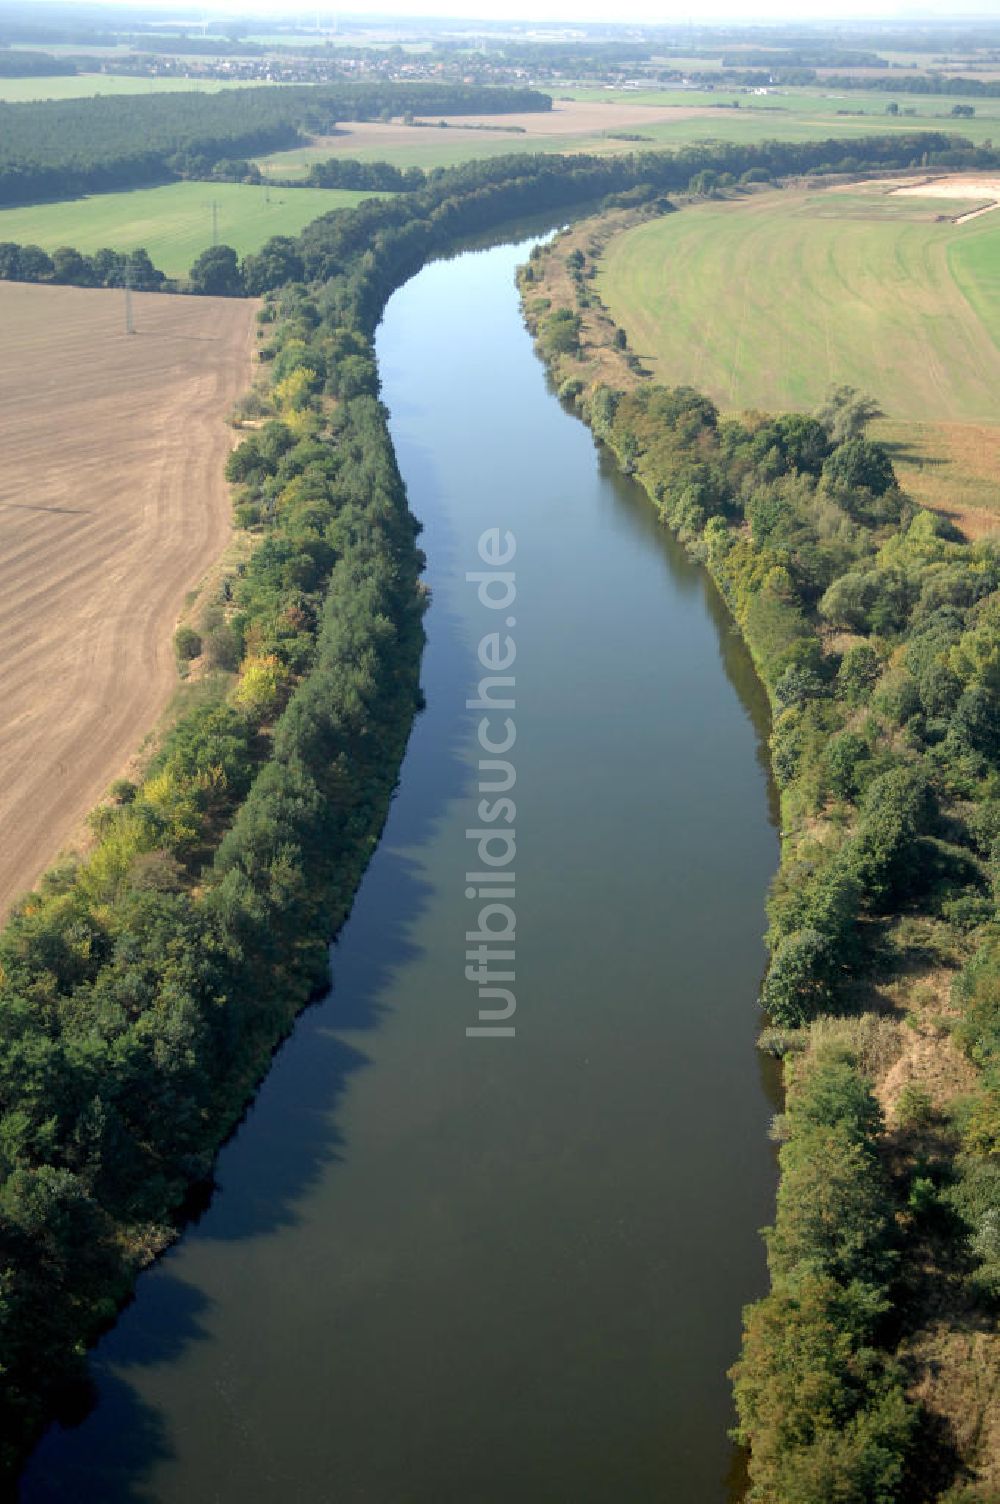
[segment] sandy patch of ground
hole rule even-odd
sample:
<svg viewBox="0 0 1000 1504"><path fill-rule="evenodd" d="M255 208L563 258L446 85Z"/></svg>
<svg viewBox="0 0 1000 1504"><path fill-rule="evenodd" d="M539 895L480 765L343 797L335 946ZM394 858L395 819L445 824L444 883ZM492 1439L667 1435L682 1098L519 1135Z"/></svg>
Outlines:
<svg viewBox="0 0 1000 1504"><path fill-rule="evenodd" d="M954 222L959 225L1000 208L1000 176L987 176L952 175L948 177L932 179L916 185L894 188L892 196L909 197L986 200L970 211L957 217Z"/></svg>
<svg viewBox="0 0 1000 1504"><path fill-rule="evenodd" d="M233 436L223 420L235 396L250 383L255 304L250 301L134 294L136 335L126 335L121 292L0 283L0 402L4 415L4 463L0 476L0 639L3 643L0 736L0 916L58 854L161 713L177 684L171 635L188 590L224 547L231 532L230 505L222 470Z"/></svg>
<svg viewBox="0 0 1000 1504"><path fill-rule="evenodd" d="M929 179L897 187L892 190L894 196L912 196L955 199L967 198L977 200L993 198L1000 198L1000 176L992 175L957 174Z"/></svg>

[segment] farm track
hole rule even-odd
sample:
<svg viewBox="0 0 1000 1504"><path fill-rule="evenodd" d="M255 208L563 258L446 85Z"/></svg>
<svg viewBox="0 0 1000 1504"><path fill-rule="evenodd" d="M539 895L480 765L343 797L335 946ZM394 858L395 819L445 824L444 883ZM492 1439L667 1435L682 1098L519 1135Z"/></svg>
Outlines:
<svg viewBox="0 0 1000 1504"><path fill-rule="evenodd" d="M230 506L222 471L232 437L223 420L232 400L249 382L255 305L244 301L134 295L136 336L125 334L121 293L0 283L0 318L5 336L0 356L0 398L5 416L6 459L0 482L0 640L4 645L0 695L0 916L68 842L166 706L177 683L171 637L187 591L222 550L230 533Z"/></svg>

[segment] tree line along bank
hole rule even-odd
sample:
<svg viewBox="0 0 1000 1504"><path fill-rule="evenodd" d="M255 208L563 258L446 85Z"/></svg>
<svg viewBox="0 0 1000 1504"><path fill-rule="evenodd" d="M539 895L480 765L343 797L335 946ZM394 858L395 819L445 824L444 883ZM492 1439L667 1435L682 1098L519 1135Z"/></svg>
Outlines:
<svg viewBox="0 0 1000 1504"><path fill-rule="evenodd" d="M520 277L527 319L565 397L644 487L666 521L713 576L748 644L772 705L771 761L781 796L783 854L768 904L770 963L761 999L771 1022L763 1043L786 1060L786 1110L777 1125L781 1173L774 1226L766 1232L771 1291L746 1312L743 1351L733 1371L740 1440L750 1447L751 1498L787 1504L909 1499L985 1504L991 1492L976 1482L975 1429L965 1457L942 1416L913 1398L932 1370L935 1325L990 1330L1000 1298L1000 609L1000 544L966 542L942 516L921 510L899 489L889 453L864 433L872 406L845 388L818 414L723 416L709 399L688 387L669 388L635 377L638 363L592 290L592 257L576 248L562 260L572 292L554 304L546 268L563 255L557 245L536 252ZM913 1010L932 977L946 995L932 1016L942 1050L953 1049L957 1092L937 1098L916 1079L885 1108L886 1078L906 1049L907 1024L886 1003L896 989ZM627 382L586 379L588 350L580 349L583 315L594 308ZM970 1382L988 1396L996 1377L996 1348L972 1361L959 1341L950 1362L986 1365Z"/></svg>
<svg viewBox="0 0 1000 1504"><path fill-rule="evenodd" d="M94 847L78 862L54 870L14 910L0 937L0 1298L2 1464L11 1474L81 1369L84 1351L128 1296L138 1272L165 1244L300 1008L328 979L327 941L343 920L382 825L417 700L421 631L420 555L379 398L372 334L389 294L433 255L531 212L565 213L603 197L652 199L698 172L805 171L840 161L841 142L612 158L510 156L434 174L421 190L320 218L296 242L303 277L272 292L261 316L271 385L262 401L264 423L236 449L229 463L239 523L259 531L257 546L184 652L204 656L208 671L197 699L168 735L138 785L120 785L94 815ZM765 570L765 611L792 709L804 725L798 758L811 767L811 721L837 704L827 667L812 659L797 574L783 562ZM722 438L708 404L670 397L609 403L608 436L664 457L664 496L673 497L673 458L698 465ZM940 800L922 752L905 763L890 830L865 836L858 859L874 863L889 894L910 844L934 838ZM926 534L888 484L865 513L864 486L846 528L859 571L875 571L893 506L905 562L927 550L965 571L950 539ZM677 522L728 540L728 482L710 465L682 487ZM945 137L895 136L852 144L869 166L904 168L932 153L972 152ZM796 938L829 922L817 912L775 911L776 934ZM959 583L955 608L964 613L955 645L977 643L979 601ZM794 433L764 445L777 478L796 475ZM850 777L894 777L874 735L868 760L858 751ZM755 435L732 434L732 464L755 467ZM734 586L757 596L755 566L731 559ZM872 1263L873 1296L858 1308L875 1323L883 1264ZM868 1389L853 1378L847 1392L855 1413L868 1415ZM810 991L792 986L790 1007L806 1008ZM989 1049L989 1017L969 1048ZM959 702L975 671L956 668ZM820 905L821 875L804 890Z"/></svg>

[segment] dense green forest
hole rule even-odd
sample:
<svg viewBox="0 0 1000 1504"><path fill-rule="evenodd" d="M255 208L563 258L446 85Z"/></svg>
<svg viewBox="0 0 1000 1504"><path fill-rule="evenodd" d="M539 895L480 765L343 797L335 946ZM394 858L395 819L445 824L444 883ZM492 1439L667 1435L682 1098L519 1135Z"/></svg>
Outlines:
<svg viewBox="0 0 1000 1504"><path fill-rule="evenodd" d="M769 901L770 964L761 999L771 1021L764 1043L788 1060L786 1110L779 1122L781 1176L774 1227L766 1232L771 1292L747 1312L742 1356L733 1371L741 1440L751 1447L751 1499L796 1504L943 1499L958 1461L912 1394L921 1366L911 1355L928 1321L991 1325L1000 1293L1000 544L965 541L942 515L919 509L898 487L889 451L865 436L871 405L846 388L820 414L727 418L701 393L642 382L630 392L573 380L581 314L535 296L547 253L539 252L521 277L528 318L564 392L654 500L666 522L709 568L746 639L773 706L772 765L781 792L782 860ZM878 992L929 974L950 978L951 999L942 1016L957 1046L968 1088L942 1109L918 1086L905 1088L888 1126L872 1089L904 1046ZM567 260L580 310L594 305L586 256L577 250ZM986 1494L959 1489L948 1499L983 1504ZM608 337L628 365L627 338Z"/></svg>
<svg viewBox="0 0 1000 1504"><path fill-rule="evenodd" d="M263 424L230 458L239 523L262 534L249 562L178 650L206 664L200 702L174 727L138 786L119 786L94 817L95 846L80 863L53 872L16 909L0 938L0 1328L4 1466L14 1468L82 1361L82 1352L127 1295L139 1269L162 1248L192 1186L209 1177L212 1160L301 1005L328 979L327 951L378 836L417 699L421 606L416 541L380 403L371 337L389 294L430 257L525 213L562 212L605 195L647 199L702 172L837 170L843 142L603 158L514 156L432 173L421 190L323 217L261 269L260 282L281 281L262 314L271 384ZM669 395L645 407L637 398L607 403L608 438L663 467L663 503L674 509L673 466L683 458L682 517L730 562L736 589L756 599L754 564L724 546L734 524L729 478L757 474L795 507L795 484L832 486L851 558L878 604L883 580L945 560L957 575L951 607L963 615L956 643L975 643L981 607L964 551L916 518L888 481L870 504L851 464L877 460L814 433L812 449L778 427L765 433L723 429L709 404ZM836 713L838 680L806 651L806 591L827 593L825 536L806 553L801 581L776 537L777 563L767 569L766 621L777 621L775 669L804 728L795 767L817 760L812 717ZM888 884L907 851L911 803L917 843L936 834L931 719L908 715L928 736L896 795L901 833L867 833L858 845L858 870ZM941 134L899 135L852 142L852 160L888 168L941 159L984 161L988 156ZM956 659L958 725L982 723L979 681ZM781 909L774 921L782 940L813 930L833 948L822 909L804 918ZM907 631L913 588L905 587L895 617L877 618L882 635ZM873 729L871 771L897 775ZM905 540L892 568L879 562L890 530ZM787 526L809 529L805 489ZM988 1016L969 1049L991 1049ZM984 752L968 752L973 782ZM870 768L857 753L858 788Z"/></svg>
<svg viewBox="0 0 1000 1504"><path fill-rule="evenodd" d="M305 133L333 131L338 120L377 118L387 113L495 113L550 110L551 97L529 89L480 87L458 84L345 83L335 86L295 86L237 89L217 93L185 92L10 104L0 102L0 205L135 187L179 176L207 176L217 161L294 146Z"/></svg>
<svg viewBox="0 0 1000 1504"><path fill-rule="evenodd" d="M378 192L411 192L423 186L426 180L424 170L414 166L403 169L384 161L360 161L344 158L331 158L323 162L312 162L304 179L290 180L289 187L302 181L308 186Z"/></svg>
<svg viewBox="0 0 1000 1504"><path fill-rule="evenodd" d="M12 78L40 76L61 76L74 75L77 71L76 65L70 60L55 57L47 53L22 50L16 51L0 48L0 77Z"/></svg>

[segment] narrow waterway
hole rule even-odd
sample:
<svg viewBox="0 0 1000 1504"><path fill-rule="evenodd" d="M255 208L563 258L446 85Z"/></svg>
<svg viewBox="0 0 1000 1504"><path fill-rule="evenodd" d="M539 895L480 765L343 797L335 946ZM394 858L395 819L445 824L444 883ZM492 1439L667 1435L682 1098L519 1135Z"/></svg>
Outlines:
<svg viewBox="0 0 1000 1504"><path fill-rule="evenodd" d="M216 1504L725 1504L734 1488L727 1367L737 1352L741 1306L764 1285L759 1226L770 1217L774 1169L765 1134L771 1106L753 1047L766 887L778 854L764 752L765 704L747 658L708 581L661 529L639 491L602 461L587 430L553 398L520 320L513 273L528 247L507 245L428 266L391 299L377 342L398 457L423 534L433 595L423 676L427 707L415 727L390 820L333 958L334 991L303 1016L218 1168L219 1189L205 1215L140 1283L137 1299L94 1354L95 1406L75 1429L52 1429L25 1473L24 1502ZM476 644L499 624L464 577L479 568L476 540L490 527L516 536L515 626L517 858L516 1037L467 1038L478 1004L463 969L478 906L464 896L477 815Z"/></svg>

